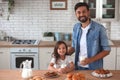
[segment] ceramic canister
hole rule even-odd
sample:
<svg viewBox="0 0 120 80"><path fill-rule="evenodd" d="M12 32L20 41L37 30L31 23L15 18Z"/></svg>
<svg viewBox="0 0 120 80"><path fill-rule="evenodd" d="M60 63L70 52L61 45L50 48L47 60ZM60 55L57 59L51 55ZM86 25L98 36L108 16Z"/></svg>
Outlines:
<svg viewBox="0 0 120 80"><path fill-rule="evenodd" d="M63 40L63 36L62 33L58 32L55 32L55 40L58 41Z"/></svg>

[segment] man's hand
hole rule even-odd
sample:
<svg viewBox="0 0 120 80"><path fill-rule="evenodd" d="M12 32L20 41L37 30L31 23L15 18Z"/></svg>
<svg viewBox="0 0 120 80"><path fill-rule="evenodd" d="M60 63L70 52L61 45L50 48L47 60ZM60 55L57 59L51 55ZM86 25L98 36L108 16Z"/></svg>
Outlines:
<svg viewBox="0 0 120 80"><path fill-rule="evenodd" d="M84 60L80 61L80 64L84 66L91 63L92 61L92 59L90 58L85 58Z"/></svg>
<svg viewBox="0 0 120 80"><path fill-rule="evenodd" d="M72 47L68 47L68 54L72 55L75 51L76 50Z"/></svg>

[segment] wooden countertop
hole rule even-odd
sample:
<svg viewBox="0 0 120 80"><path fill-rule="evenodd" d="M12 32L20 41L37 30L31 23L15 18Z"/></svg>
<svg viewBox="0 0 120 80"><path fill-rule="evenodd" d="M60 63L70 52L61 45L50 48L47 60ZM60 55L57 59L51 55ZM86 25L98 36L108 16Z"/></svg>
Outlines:
<svg viewBox="0 0 120 80"><path fill-rule="evenodd" d="M0 41L0 47L54 47L56 43L56 41L39 41L41 42L37 45L20 45L12 44L12 42ZM68 46L72 45L71 44L71 41L65 41Z"/></svg>
<svg viewBox="0 0 120 80"><path fill-rule="evenodd" d="M37 45L13 45L12 42L0 41L0 47L54 47L56 42L57 41L39 41L41 42ZM120 41L113 41L113 44L110 44L111 47L115 47L117 46L115 45L120 46ZM71 41L65 41L68 46L71 46ZM114 45L114 43L115 43L115 44Z"/></svg>
<svg viewBox="0 0 120 80"><path fill-rule="evenodd" d="M0 47L7 47L5 48L10 47L38 47L38 45L15 45L17 44L13 45L12 42L2 41L0 41Z"/></svg>
<svg viewBox="0 0 120 80"><path fill-rule="evenodd" d="M21 74L20 70L0 70L0 80L24 80L21 78ZM120 70L111 70L111 71L113 74L113 76L109 78L102 79L98 78L92 76L91 73L93 71L89 70L82 70L84 71L80 70L82 71L72 71L75 72L80 72L84 74L85 74L86 80L120 80ZM44 76L44 74L48 71L46 70L33 70L33 76L36 75ZM59 74L61 75L57 78L46 78L46 80L65 80L66 76L66 74Z"/></svg>
<svg viewBox="0 0 120 80"><path fill-rule="evenodd" d="M115 47L120 47L120 40L112 40L112 42L117 46Z"/></svg>
<svg viewBox="0 0 120 80"><path fill-rule="evenodd" d="M42 41L39 43L39 47L54 47L56 43L56 41ZM65 41L65 42L69 47L71 45L71 41Z"/></svg>

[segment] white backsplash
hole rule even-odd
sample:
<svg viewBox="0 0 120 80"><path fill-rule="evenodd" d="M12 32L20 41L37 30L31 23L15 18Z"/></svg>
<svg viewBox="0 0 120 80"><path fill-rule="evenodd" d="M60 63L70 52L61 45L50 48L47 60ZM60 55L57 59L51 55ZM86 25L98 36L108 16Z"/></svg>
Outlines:
<svg viewBox="0 0 120 80"><path fill-rule="evenodd" d="M120 21L118 22L112 22L111 25L111 32L110 36L112 40L120 40Z"/></svg>
<svg viewBox="0 0 120 80"><path fill-rule="evenodd" d="M38 40L42 39L42 33L47 31L54 32L72 33L73 26L76 21L76 18L74 12L74 7L75 3L79 2L79 0L67 0L68 2L68 6L67 10L50 10L50 0L15 0L15 8L14 6L13 12L10 16L10 20L8 22L7 17L7 9L8 5L6 3L2 4L0 4L0 8L1 7L4 9L3 16L0 16L0 30L4 31L6 32L8 36L12 36L16 38L25 39L38 39ZM111 30L110 38L113 39L120 39L119 34L120 36L120 25L118 21L117 25L114 25L114 23L110 24L112 25L110 30Z"/></svg>

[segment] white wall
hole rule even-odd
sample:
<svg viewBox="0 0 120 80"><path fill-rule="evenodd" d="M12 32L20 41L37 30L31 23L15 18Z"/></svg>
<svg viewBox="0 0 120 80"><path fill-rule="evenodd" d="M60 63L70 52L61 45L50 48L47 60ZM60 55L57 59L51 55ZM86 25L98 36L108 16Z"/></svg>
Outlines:
<svg viewBox="0 0 120 80"><path fill-rule="evenodd" d="M68 9L66 10L50 10L50 0L15 0L15 8L13 10L12 14L10 15L10 19L8 22L7 17L7 9L8 5L6 4L0 4L0 8L1 7L4 9L3 16L0 16L0 30L2 30L6 32L8 36L12 36L16 38L25 39L41 39L42 37L42 33L46 31L58 32L71 33L72 33L72 29L75 22L76 22L76 18L74 14L74 9L73 9L76 2L80 1L78 0L67 0L68 2ZM120 30L119 26L120 26L119 22L118 24L117 24L115 29L113 29L114 23L113 23L111 28L112 30L111 34L112 32L111 38L116 39L120 39L119 34L120 34L118 30L116 29L119 29Z"/></svg>
<svg viewBox="0 0 120 80"><path fill-rule="evenodd" d="M120 21L118 22L112 22L111 25L111 39L114 40L120 40Z"/></svg>
<svg viewBox="0 0 120 80"><path fill-rule="evenodd" d="M15 0L15 8L13 10L12 14L10 16L10 21L6 20L7 18L7 4L0 4L4 9L4 12L3 17L0 17L0 30L2 30L6 32L9 36L12 36L16 38L23 38L30 39L28 38L36 39L40 39L42 35L40 34L45 31L60 32L72 32L72 31L74 20L71 14L74 10L72 4L73 6L72 0L68 0L68 9L66 10L50 10L50 0Z"/></svg>

